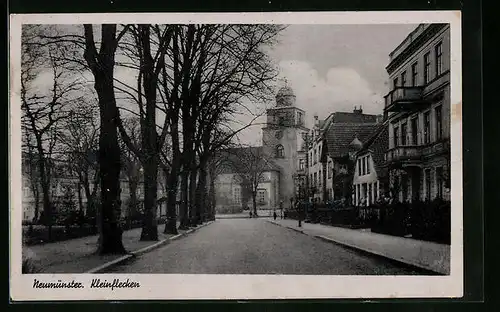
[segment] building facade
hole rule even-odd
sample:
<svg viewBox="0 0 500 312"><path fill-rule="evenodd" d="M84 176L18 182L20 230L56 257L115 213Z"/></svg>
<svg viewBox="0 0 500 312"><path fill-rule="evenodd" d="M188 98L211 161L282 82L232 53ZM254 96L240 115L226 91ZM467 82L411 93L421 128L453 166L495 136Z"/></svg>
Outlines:
<svg viewBox="0 0 500 312"><path fill-rule="evenodd" d="M378 128L366 141L360 150L355 154L353 185L353 206L370 206L377 202L385 194L387 186L387 171L384 165L384 155L388 148L388 130L387 123L383 123Z"/></svg>
<svg viewBox="0 0 500 312"><path fill-rule="evenodd" d="M380 121L383 116L364 114L360 106L359 108L354 108L354 112L336 112L329 115L326 119L322 120L315 116L314 119L314 127L309 133L310 144L308 152L308 173L311 198L320 201L327 201L335 199L334 188L335 190L334 173L340 175L347 173L348 167L342 160L338 153L343 153L346 147L356 139L357 130L347 133L343 130L354 128L352 129L357 129L359 125L373 125ZM358 133L365 135L365 129ZM338 198L342 192L337 192Z"/></svg>
<svg viewBox="0 0 500 312"><path fill-rule="evenodd" d="M73 202L73 207L76 211L81 209L84 214L87 214L87 204L88 200L85 194L84 188L76 174L72 171L69 164L61 160L53 160L52 163L50 191L50 199L55 211L62 209L66 209L64 201L70 198ZM22 168L22 185L23 189L22 194L23 221L30 221L34 220L36 207L38 204L38 216L39 218L43 210L42 193L41 185L33 180L37 176L32 174L37 170L30 170L29 163L24 157ZM122 173L120 180L120 185L121 189L120 198L122 203L121 210L122 219L128 215L127 205L130 199L130 189L127 177ZM136 193L139 206L143 204L144 195L143 188L144 190L142 178L137 187ZM158 200L167 195L164 182L162 183L161 175L159 175L158 188ZM162 201L158 203L157 217L166 216L166 202ZM89 182L90 192L94 192L94 188L96 188L96 199L100 200L98 180ZM93 177L95 172L91 169L88 177Z"/></svg>
<svg viewBox="0 0 500 312"><path fill-rule="evenodd" d="M386 159L393 196L401 201L430 200L437 198L449 199L450 147L450 28L448 24L420 24L390 55L390 62L386 68L392 83L392 89L385 97L385 106L384 113L388 119L389 144Z"/></svg>
<svg viewBox="0 0 500 312"><path fill-rule="evenodd" d="M285 86L277 92L275 106L267 110L267 118L266 123L262 129L262 146L256 147L241 148L237 151L232 150L229 154L236 154L241 153L242 159L246 155L253 153L261 154L266 163L262 165L264 169L261 182L259 181L257 193L257 205L259 209L276 209L280 207L286 208L291 206L296 194L296 186L295 173L301 171L305 173L306 168L305 159L305 152L306 148L304 138L308 131L305 125L305 112L296 106L296 98L291 87ZM245 194L243 182L237 168L239 165L226 166L222 164L216 179L215 187L216 199L216 212L230 212L252 206L250 198ZM238 163L237 159L232 163Z"/></svg>

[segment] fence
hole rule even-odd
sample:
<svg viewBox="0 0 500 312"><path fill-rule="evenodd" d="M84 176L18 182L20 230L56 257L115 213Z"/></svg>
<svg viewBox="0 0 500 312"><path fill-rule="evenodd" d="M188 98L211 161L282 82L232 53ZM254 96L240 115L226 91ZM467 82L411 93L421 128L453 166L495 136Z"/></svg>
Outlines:
<svg viewBox="0 0 500 312"><path fill-rule="evenodd" d="M353 228L370 228L372 232L397 236L411 236L412 238L449 244L451 231L451 205L449 201L437 200L424 202L420 201L409 203L396 203L376 206L364 207L353 207L341 208L331 205L318 205L314 207L306 204L301 207L300 210L292 210L286 211L285 218L297 219L302 212L302 218L306 222L316 223Z"/></svg>

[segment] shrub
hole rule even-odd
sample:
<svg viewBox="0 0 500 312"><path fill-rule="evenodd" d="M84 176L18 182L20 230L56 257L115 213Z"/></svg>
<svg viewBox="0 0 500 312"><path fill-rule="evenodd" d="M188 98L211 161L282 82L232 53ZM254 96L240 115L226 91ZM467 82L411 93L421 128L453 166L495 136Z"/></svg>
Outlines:
<svg viewBox="0 0 500 312"><path fill-rule="evenodd" d="M444 201L440 199L436 199L436 200L424 202L416 202L412 204L412 217L411 232L413 237L417 239L427 240L442 243L450 243L451 225L451 203L448 201Z"/></svg>
<svg viewBox="0 0 500 312"><path fill-rule="evenodd" d="M22 260L22 274L30 274L41 273L42 271L42 269L37 265L35 263L32 259L27 258Z"/></svg>

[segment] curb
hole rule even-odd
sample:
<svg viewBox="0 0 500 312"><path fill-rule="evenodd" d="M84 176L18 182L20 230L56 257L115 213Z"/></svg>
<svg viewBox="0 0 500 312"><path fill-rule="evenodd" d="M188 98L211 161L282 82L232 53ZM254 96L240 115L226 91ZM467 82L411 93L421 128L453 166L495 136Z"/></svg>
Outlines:
<svg viewBox="0 0 500 312"><path fill-rule="evenodd" d="M420 271L424 273L435 275L446 275L450 273L446 272L438 271L425 265L408 260L407 259L391 257L383 254L382 252L374 251L369 249L363 248L347 243L338 241L328 237L321 235L313 235L305 233L303 230L299 230L288 226L273 222L274 221L267 221L270 223L293 230L300 233L322 240L331 243L338 245L363 253L385 259L392 262Z"/></svg>
<svg viewBox="0 0 500 312"><path fill-rule="evenodd" d="M173 241L185 236L198 230L215 222L216 221L210 221L201 225L200 225L195 228L190 229L183 233L178 234L138 250L133 251L128 254L114 260L107 262L102 265L87 271L83 274L90 274L101 273L105 270L111 267L116 265L121 264L133 258L137 257L153 250L168 244Z"/></svg>

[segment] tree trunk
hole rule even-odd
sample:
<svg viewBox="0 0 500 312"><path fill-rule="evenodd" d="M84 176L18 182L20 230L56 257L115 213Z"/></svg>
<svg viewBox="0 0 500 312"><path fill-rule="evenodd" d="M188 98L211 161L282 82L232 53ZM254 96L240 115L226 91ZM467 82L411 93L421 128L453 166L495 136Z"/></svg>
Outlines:
<svg viewBox="0 0 500 312"><path fill-rule="evenodd" d="M129 177L129 188L130 196L128 206L128 217L132 217L133 218L137 216L138 210L138 200L137 196L138 182L134 179Z"/></svg>
<svg viewBox="0 0 500 312"><path fill-rule="evenodd" d="M93 73L95 82L94 86L98 97L100 113L99 158L99 171L101 195L101 201L99 217L99 224L100 234L98 250L98 254L107 254L126 253L122 240L122 231L119 220L121 214L120 185L119 179L121 167L120 154L120 148L118 143L117 126L118 110L116 104L113 79L114 75L115 53L117 44L116 39L116 24L102 24L101 29L101 44L99 53L97 53L93 36L93 25L84 25L86 42L86 47L84 56Z"/></svg>
<svg viewBox="0 0 500 312"><path fill-rule="evenodd" d="M202 163L200 166L198 181L196 191L196 203L195 201L196 219L197 223L200 224L206 221L206 213L207 209L206 204L206 190L207 176L206 163Z"/></svg>
<svg viewBox="0 0 500 312"><path fill-rule="evenodd" d="M138 182L131 176L129 176L128 181L130 196L128 203L127 220L127 226L130 230L133 222L131 221L135 221L138 214L138 203L137 194Z"/></svg>
<svg viewBox="0 0 500 312"><path fill-rule="evenodd" d="M148 162L144 166L144 221L142 230L141 235L141 241L154 241L158 240L157 221L157 215L156 217L157 209L157 177L158 163L155 161L156 157L151 157Z"/></svg>
<svg viewBox="0 0 500 312"><path fill-rule="evenodd" d="M49 182L45 179L47 178L42 178L42 193L43 207L44 217L43 224L47 226L48 228L48 240L51 241L52 237L52 225L53 221L52 212L52 207L49 195L50 190L50 186L48 184ZM42 165L40 169L41 174L45 174L45 169L42 169L43 165Z"/></svg>
<svg viewBox="0 0 500 312"><path fill-rule="evenodd" d="M83 214L83 202L81 186L81 182L80 181L77 183L78 193L77 191L78 198L79 210L80 214Z"/></svg>
<svg viewBox="0 0 500 312"><path fill-rule="evenodd" d="M189 172L185 169L187 168L183 168L183 170L181 174L181 188L180 192L181 192L180 215L180 225L179 229L184 229L182 230L188 229L189 225L188 204L188 186Z"/></svg>
<svg viewBox="0 0 500 312"><path fill-rule="evenodd" d="M252 195L253 210L254 216L257 216L257 211L256 196L256 192L253 192Z"/></svg>
<svg viewBox="0 0 500 312"><path fill-rule="evenodd" d="M208 197L209 204L208 217L209 220L214 220L215 218L216 197L215 190L215 170L213 169L213 165L210 165L209 169L210 173L209 172L210 178L210 183Z"/></svg>
<svg viewBox="0 0 500 312"><path fill-rule="evenodd" d="M159 156L158 139L156 129L156 103L157 75L155 71L154 61L151 54L150 39L150 25L139 25L139 33L143 58L142 57L141 71L143 75L143 86L146 103L145 118L141 126L143 135L142 138L142 146L144 153L144 188L145 192L144 197L144 221L141 236L141 241L154 241L158 240L157 222L157 197Z"/></svg>
<svg viewBox="0 0 500 312"><path fill-rule="evenodd" d="M34 217L32 221L35 223L38 221L39 215L39 209L40 195L39 190L37 186L36 185L33 189L34 201L35 201L34 212Z"/></svg>
<svg viewBox="0 0 500 312"><path fill-rule="evenodd" d="M198 221L197 217L196 204L196 195L197 183L196 178L197 180L197 169L193 166L190 171L189 184L189 214L190 226L196 226Z"/></svg>
<svg viewBox="0 0 500 312"><path fill-rule="evenodd" d="M174 159L172 163L173 163L170 173L167 177L166 183L168 192L167 195L167 218L164 231L165 234L174 234L174 235L178 234L177 227L177 217L176 210L177 198L178 176L178 165L176 164L177 160Z"/></svg>

